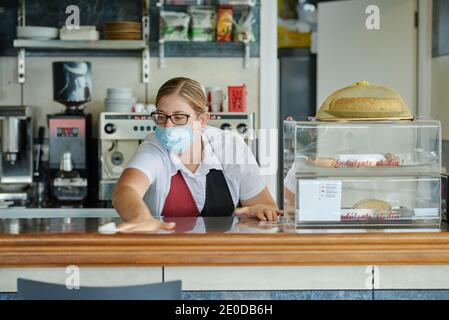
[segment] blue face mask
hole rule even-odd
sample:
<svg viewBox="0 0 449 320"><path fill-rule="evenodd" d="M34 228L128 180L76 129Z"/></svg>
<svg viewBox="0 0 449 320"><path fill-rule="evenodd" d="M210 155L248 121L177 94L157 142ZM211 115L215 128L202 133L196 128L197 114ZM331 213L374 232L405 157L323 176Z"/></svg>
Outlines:
<svg viewBox="0 0 449 320"><path fill-rule="evenodd" d="M158 140L169 152L173 152L178 154L182 153L187 150L190 145L191 145L193 141L192 124L187 125L167 128L156 125L156 129L155 134Z"/></svg>

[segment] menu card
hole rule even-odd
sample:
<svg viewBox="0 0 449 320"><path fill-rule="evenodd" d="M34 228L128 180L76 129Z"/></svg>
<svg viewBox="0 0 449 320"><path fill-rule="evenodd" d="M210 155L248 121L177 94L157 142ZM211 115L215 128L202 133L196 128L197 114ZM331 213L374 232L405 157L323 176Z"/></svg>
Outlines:
<svg viewBox="0 0 449 320"><path fill-rule="evenodd" d="M342 185L341 181L321 180L298 180L298 189L297 200L299 211L298 209L296 220L305 222L320 221L341 221L341 201Z"/></svg>

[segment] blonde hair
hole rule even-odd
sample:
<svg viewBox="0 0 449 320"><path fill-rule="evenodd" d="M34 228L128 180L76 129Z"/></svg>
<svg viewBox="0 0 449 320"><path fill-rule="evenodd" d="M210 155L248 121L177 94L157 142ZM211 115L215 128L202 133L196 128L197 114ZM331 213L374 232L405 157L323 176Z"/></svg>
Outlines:
<svg viewBox="0 0 449 320"><path fill-rule="evenodd" d="M202 113L208 111L207 106L206 98L204 90L200 83L194 80L187 78L182 77L178 77L169 80L161 86L161 87L158 91L156 99L156 106L158 105L160 100L164 97L169 95L176 94L183 98L192 108L195 112Z"/></svg>

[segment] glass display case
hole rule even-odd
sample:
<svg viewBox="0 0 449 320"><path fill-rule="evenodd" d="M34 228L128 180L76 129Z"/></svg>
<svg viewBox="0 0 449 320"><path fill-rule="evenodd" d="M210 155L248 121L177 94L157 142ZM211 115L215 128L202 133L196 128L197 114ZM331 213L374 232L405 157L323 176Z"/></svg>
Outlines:
<svg viewBox="0 0 449 320"><path fill-rule="evenodd" d="M361 175L398 174L402 175L427 174L440 174L441 167L440 132L440 125L438 121L358 122L353 121L349 123L300 122L295 127L296 143L295 162L297 165L297 172L303 175L315 175L319 176L334 175Z"/></svg>
<svg viewBox="0 0 449 320"><path fill-rule="evenodd" d="M441 137L440 122L431 120L397 121L352 121L334 121L284 122L284 209L286 216L300 225L360 225L364 227L368 225L424 225L440 225L441 165Z"/></svg>

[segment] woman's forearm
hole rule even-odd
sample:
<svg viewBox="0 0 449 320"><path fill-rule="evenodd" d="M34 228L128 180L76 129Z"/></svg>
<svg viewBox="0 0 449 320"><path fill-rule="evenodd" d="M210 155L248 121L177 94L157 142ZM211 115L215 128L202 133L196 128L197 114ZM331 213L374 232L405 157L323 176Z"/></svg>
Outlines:
<svg viewBox="0 0 449 320"><path fill-rule="evenodd" d="M258 206L262 205L270 208L275 210L279 209L277 204L272 197L269 191L268 187L265 187L259 194L254 197L250 199L245 200L241 200L240 202L243 208L244 207Z"/></svg>
<svg viewBox="0 0 449 320"><path fill-rule="evenodd" d="M124 186L119 189L114 191L112 201L112 205L117 211L121 217L123 221L128 222L137 222L150 219L154 219L151 214L150 210L146 205L142 198L139 194L133 187Z"/></svg>

